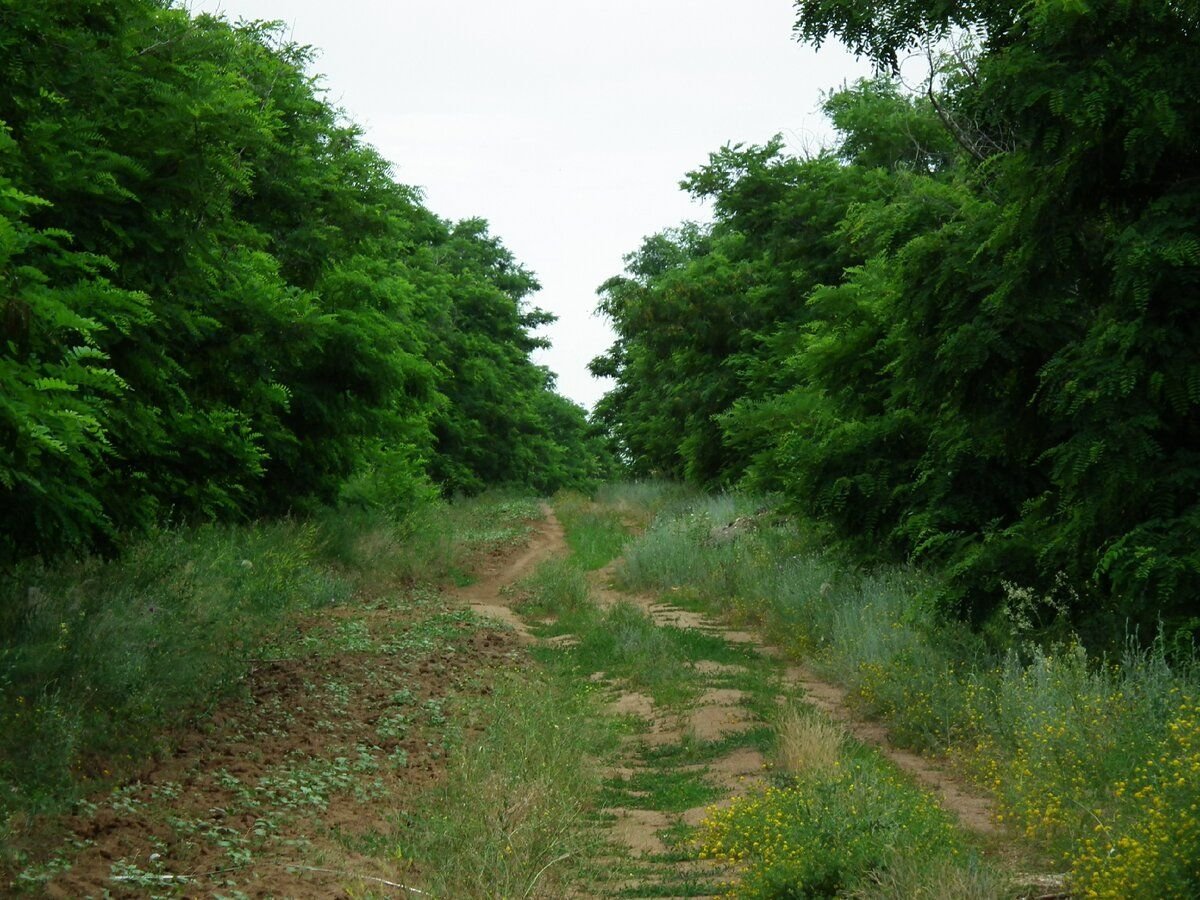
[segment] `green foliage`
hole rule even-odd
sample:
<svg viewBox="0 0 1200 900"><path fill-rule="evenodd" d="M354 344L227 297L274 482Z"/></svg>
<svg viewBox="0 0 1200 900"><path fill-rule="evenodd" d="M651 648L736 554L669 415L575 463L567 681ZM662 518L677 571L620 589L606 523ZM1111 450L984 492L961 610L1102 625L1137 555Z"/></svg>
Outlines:
<svg viewBox="0 0 1200 900"><path fill-rule="evenodd" d="M630 526L637 524L635 520L627 519L622 508L592 503L581 494L561 494L556 496L554 505L557 516L564 526L567 543L576 562L585 570L599 569L618 557L630 539Z"/></svg>
<svg viewBox="0 0 1200 900"><path fill-rule="evenodd" d="M872 3L798 2L800 35L815 42L834 34L887 67L898 51L954 34L954 51L939 58L926 96L909 96L886 78L866 81L830 94L825 108L841 135L834 151L811 159L789 159L778 146L724 148L686 184L715 203L716 223L653 237L629 261L629 275L605 283L600 309L614 321L618 342L593 368L618 380L596 411L637 473L663 472L706 486L740 483L784 494L790 507L827 524L836 536L870 558L916 559L940 567L942 610L982 623L1003 599L1005 580L1047 592L1061 577L1076 587L1070 613L1095 643L1118 641L1128 620L1149 634L1161 619L1185 646L1195 626L1194 599L1200 589L1200 472L1198 310L1200 196L1195 181L1200 94L1185 74L1197 57L1195 4L952 3L912 0ZM979 34L977 47L962 42L963 29Z"/></svg>
<svg viewBox="0 0 1200 900"><path fill-rule="evenodd" d="M428 498L432 482L450 494L507 482L535 487L585 486L604 470L603 449L579 409L553 393L553 378L529 358L540 342L531 332L551 318L523 304L538 285L477 219L451 226L422 206L418 192L393 181L389 165L324 97L319 81L306 71L314 53L284 40L278 23L231 24L153 0L122 0L95 8L77 4L5 4L0 12L6 90L0 98L0 277L8 287L0 314L0 560L114 546L122 533L169 521L242 519L339 502L387 507L400 517Z"/></svg>
<svg viewBox="0 0 1200 900"><path fill-rule="evenodd" d="M701 856L743 864L741 879L729 896L744 898L818 898L846 895L901 864L904 856L921 860L932 869L938 861L948 864L965 850L948 818L932 796L913 787L874 752L855 747L844 753L834 771L805 774L734 799L727 808L711 808L701 826Z"/></svg>
<svg viewBox="0 0 1200 900"><path fill-rule="evenodd" d="M88 767L101 760L138 757L152 747L157 735L214 698L227 694L243 675L264 642L278 632L286 615L346 599L352 584L321 567L315 526L286 523L250 528L207 526L195 531L162 532L134 545L120 564L94 559L52 570L26 564L0 581L4 641L0 651L0 686L4 698L3 757L0 778L4 785L5 811L52 808L75 789L79 779L101 775Z"/></svg>
<svg viewBox="0 0 1200 900"><path fill-rule="evenodd" d="M126 393L127 383L109 366L110 360L100 345L105 333L120 333L152 320L141 295L115 287L105 278L106 260L65 248L68 236L59 231L33 228L27 218L45 202L19 191L0 173L0 280L7 286L0 310L0 383L0 498L0 557L40 550L45 542L60 546L83 546L111 536L113 526L99 492L98 475L113 452L104 424L114 402ZM14 146L6 131L0 129L0 163L7 163Z"/></svg>

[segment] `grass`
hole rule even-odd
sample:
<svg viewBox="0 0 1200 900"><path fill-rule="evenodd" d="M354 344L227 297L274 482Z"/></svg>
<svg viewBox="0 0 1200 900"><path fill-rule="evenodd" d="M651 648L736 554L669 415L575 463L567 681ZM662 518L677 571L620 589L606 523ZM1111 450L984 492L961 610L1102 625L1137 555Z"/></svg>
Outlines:
<svg viewBox="0 0 1200 900"><path fill-rule="evenodd" d="M559 671L604 672L608 677L619 678L631 690L645 692L661 705L678 705L694 695L696 689L686 670L689 636L680 630L660 628L642 611L627 603L620 603L604 611L595 610L570 617L562 617L549 632L571 633L578 642L562 651L543 649L535 651L536 657Z"/></svg>
<svg viewBox="0 0 1200 900"><path fill-rule="evenodd" d="M561 492L554 499L554 508L564 527L574 563L586 571L598 569L620 555L631 539L646 528L657 513L687 497L687 490L671 482L651 481L621 482L600 486L594 499L575 492Z"/></svg>
<svg viewBox="0 0 1200 900"><path fill-rule="evenodd" d="M578 686L529 672L499 680L487 708L481 711L488 724L481 737L451 756L448 778L419 801L419 812L410 813L406 839L395 855L414 862L435 897L559 897L579 866L596 850L600 839L587 818L601 789L599 758L616 747L616 730L599 714L589 694Z"/></svg>
<svg viewBox="0 0 1200 900"><path fill-rule="evenodd" d="M620 508L590 503L586 497L575 493L561 493L555 499L555 511L565 530L574 563L585 570L599 569L620 554L631 537L631 532L639 523Z"/></svg>
<svg viewBox="0 0 1200 900"><path fill-rule="evenodd" d="M589 598L585 574L573 558L547 561L519 586L522 596L515 608L526 618L548 621L535 630L542 636L571 635L577 642L564 652L542 647L534 655L561 673L578 671L595 672L602 671L625 680L631 688L645 691L662 703L678 702L689 694L684 664L688 658L687 645L692 639L690 634L658 627L640 610L628 603L619 603L606 610L599 609Z"/></svg>
<svg viewBox="0 0 1200 900"><path fill-rule="evenodd" d="M678 705L696 694L699 689L688 667L689 661L698 659L754 667L758 657L751 650L726 643L723 639L691 629L656 625L646 613L629 602L621 602L602 610L589 599L586 576L573 558L551 560L543 564L519 586L522 596L515 608L525 617L541 624L534 631L544 637L571 635L576 642L564 652L543 648L534 652L542 661L562 671L605 672L608 676L621 679L630 689L645 692L662 705Z"/></svg>
<svg viewBox="0 0 1200 900"><path fill-rule="evenodd" d="M641 752L642 760L648 764L665 768L709 763L739 748L753 748L765 753L771 752L776 745L775 730L766 724L728 735L720 739L709 741L699 740L685 734L680 742L646 747Z"/></svg>
<svg viewBox="0 0 1200 900"><path fill-rule="evenodd" d="M77 800L130 772L165 746L169 732L199 717L237 689L255 661L297 652L294 622L307 613L349 603L368 604L395 586L461 580L472 556L523 537L526 519L537 514L536 502L505 495L495 495L455 504L430 506L402 523L377 513L332 510L313 519L162 531L132 545L116 560L92 558L56 566L28 563L0 577L0 863L13 864L11 842L27 831L33 817L66 810ZM361 652L374 646L364 623L329 620L329 652Z"/></svg>
<svg viewBox="0 0 1200 900"><path fill-rule="evenodd" d="M775 762L771 781L721 807L710 808L695 839L702 857L737 865L739 878L727 885L729 898L754 898L851 896L908 898L999 897L1012 893L995 871L982 860L931 795L897 772L877 751L853 741L840 728L810 708L788 704L776 717L771 754Z"/></svg>
<svg viewBox="0 0 1200 900"><path fill-rule="evenodd" d="M1049 856L1050 865L1071 869L1071 886L1085 896L1194 896L1200 888L1200 723L1197 715L1200 687L1195 662L1169 660L1160 644L1145 648L1132 643L1121 659L1093 658L1063 629L1040 631L1030 624L1028 592L1013 588L1010 606L981 634L939 619L924 601L930 583L921 573L902 568L862 571L826 550L796 524L756 513L762 502L736 495L677 501L627 551L618 576L630 589L662 591L759 629L793 656L806 658L825 676L846 685L863 711L886 721L896 743L947 754L999 800L1004 820Z"/></svg>
<svg viewBox="0 0 1200 900"><path fill-rule="evenodd" d="M777 706L778 682L771 675L777 664L744 647L698 630L659 625L634 605L621 602L602 610L589 600L583 568L574 559L549 563L522 584L521 614L539 621L543 636L571 634L574 642L536 651L551 670L580 677L600 671L624 690L649 694L662 714L684 709L707 687L719 685L742 690L753 710L776 723L704 742L684 731L676 743L640 746L632 773L608 780L599 800L606 807L654 810L676 816L727 794L710 781L707 766L739 748L755 747L775 761L775 782L723 807L712 808L698 835L678 822L662 835L670 849L660 860L641 861L633 870L637 896L677 896L713 890L712 878L672 872L669 866L701 857L738 867L739 879L727 886L731 896L829 896L836 891L867 890L872 883L885 892L883 880L916 896L939 879L962 886L978 881L990 890L995 881L932 798L898 774L874 752L849 741L842 731L806 708ZM741 537L729 541L726 523L737 522L748 532L756 526L745 522L759 507L737 497L725 497L712 516L677 507L626 548L627 557L618 570L627 583L664 592L680 607L711 607L711 595L729 590L761 557L746 557ZM690 664L702 658L729 667L703 675ZM604 511L573 511L576 522L604 521ZM911 856L928 862L915 874L905 868Z"/></svg>
<svg viewBox="0 0 1200 900"><path fill-rule="evenodd" d="M608 781L601 796L602 805L608 807L620 807L633 806L667 812L681 812L712 802L720 796L721 792L710 784L701 771L672 768L643 771L626 778L619 777Z"/></svg>
<svg viewBox="0 0 1200 900"><path fill-rule="evenodd" d="M749 497L688 498L669 486L645 484L605 489L594 499L559 497L573 556L544 564L520 587L518 608L540 636L572 635L573 643L535 649L541 663L484 684L495 668L466 669L435 692L413 694L406 660L437 672L481 626L426 585L468 580L470 556L521 540L536 503L505 496L434 508L403 524L365 513L330 514L311 520L166 532L130 548L120 561L87 560L52 571L29 565L0 583L0 806L5 840L26 831L32 816L67 808L162 746L168 728L193 721L240 687L249 666L315 659L355 661L362 678L317 677L305 690L332 736L351 735L347 702L359 680L386 677L387 708L329 758L289 759L254 782L228 775L227 792L278 809L257 817L264 832L229 833L199 818L181 838L212 843L235 865L275 845L288 816L316 820L329 802L390 803L377 780L408 765L406 747L449 766L447 777L396 813L394 827L335 834L340 846L370 854L434 896L560 896L582 885L596 894L622 882L600 870L596 810L604 805L654 809L675 817L718 796L704 768L738 748L754 747L775 763L772 782L708 816L698 843L679 821L662 834L670 852L623 868L640 879L639 895L683 896L712 889L708 878L671 867L697 853L745 868L736 896L991 897L1012 894L925 794L827 721L802 706L776 706L778 663L699 631L659 625L632 603L599 609L589 596L587 574L623 551L622 584L755 627L850 690L862 710L885 719L898 742L947 754L999 798L1003 818L1070 872L1070 888L1080 897L1187 897L1200 886L1200 690L1193 669L1169 663L1161 647L1130 647L1120 660L1093 659L1061 630L1051 642L1030 631L1019 614L993 624L991 641L935 619L922 600L928 584L917 571L858 571ZM636 746L630 777L602 778L625 723L603 711L588 676L603 672L605 680L651 696L666 714L684 711L705 687L736 687L763 725L710 742L685 733L674 744ZM115 791L103 802L117 814L173 799L167 784ZM162 873L143 856L114 862L122 884L165 890ZM249 745L299 709L264 703L242 740ZM68 848L22 868L31 891L68 865ZM395 601L397 584L412 615L391 619L370 614ZM691 663L702 658L731 668L701 674ZM996 651L999 628L1012 628L1008 646ZM299 631L293 623L315 611L318 622Z"/></svg>

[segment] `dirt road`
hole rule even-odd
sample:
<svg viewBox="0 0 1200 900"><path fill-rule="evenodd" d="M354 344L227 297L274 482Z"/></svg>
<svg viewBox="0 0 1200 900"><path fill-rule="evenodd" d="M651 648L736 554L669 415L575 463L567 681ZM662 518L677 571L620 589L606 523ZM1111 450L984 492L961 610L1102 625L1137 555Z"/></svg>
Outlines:
<svg viewBox="0 0 1200 900"><path fill-rule="evenodd" d="M179 895L321 898L373 895L420 895L421 870L392 853L412 821L412 804L445 770L448 746L467 735L453 732L457 705L488 692L487 671L526 667L535 629L514 611L514 585L548 559L569 553L561 524L547 505L525 545L487 558L474 584L444 593L422 589L332 610L299 627L249 678L242 698L222 704L195 729L174 737L160 759L112 794L94 798L61 824L61 849L35 873L47 897ZM933 762L890 746L885 730L850 714L842 690L780 660L779 653L756 636L655 598L619 592L613 585L614 564L591 576L591 599L602 609L630 603L660 626L703 636L714 651L685 661L700 688L687 704L667 707L600 670L580 674L607 695L610 712L632 723L619 758L608 767L605 807L597 817L617 853L598 863L609 875L593 888L597 896L644 891L661 897L670 885L683 885L693 897L729 873L673 852L680 835L699 823L713 802L721 806L764 778L763 739L775 703L800 695L930 789L965 828L988 836L995 831L990 804ZM647 777L667 772L681 786L676 799L650 801ZM715 747L701 760L664 758L677 747ZM483 629L466 610L504 626ZM570 647L568 634L555 639L554 646Z"/></svg>

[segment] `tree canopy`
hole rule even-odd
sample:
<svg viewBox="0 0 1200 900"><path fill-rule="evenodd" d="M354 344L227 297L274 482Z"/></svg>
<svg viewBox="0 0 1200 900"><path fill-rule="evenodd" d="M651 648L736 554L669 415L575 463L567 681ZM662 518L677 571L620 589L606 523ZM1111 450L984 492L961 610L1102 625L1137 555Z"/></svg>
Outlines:
<svg viewBox="0 0 1200 900"><path fill-rule="evenodd" d="M529 304L537 283L478 219L450 224L426 209L417 190L393 181L389 165L324 97L307 48L286 41L277 23L230 23L158 0L0 4L0 45L6 88L0 96L0 503L0 559L116 546L121 536L160 522L252 517L336 502L379 503L401 511L435 490L472 492L496 483L524 484L544 490L589 483L603 467L583 410L553 393L553 375L532 361L536 329L553 318Z"/></svg>
<svg viewBox="0 0 1200 900"><path fill-rule="evenodd" d="M1069 605L1078 622L1102 636L1163 622L1184 641L1200 626L1200 238L1200 90L1189 74L1200 61L1197 3L1082 3L1054 0L1023 4L801 0L797 33L811 42L836 36L880 64L881 75L829 94L824 107L839 132L836 146L812 158L790 157L779 142L720 149L684 186L713 200L715 222L654 235L627 259L627 272L602 286L600 309L613 320L618 341L592 368L618 380L597 409L635 471L673 473L707 485L745 483L782 493L788 503L864 553L920 560L943 571L943 608L979 620L996 608L1007 584L1036 587L1053 606ZM888 70L899 52L919 45L941 52L928 90L912 94Z"/></svg>

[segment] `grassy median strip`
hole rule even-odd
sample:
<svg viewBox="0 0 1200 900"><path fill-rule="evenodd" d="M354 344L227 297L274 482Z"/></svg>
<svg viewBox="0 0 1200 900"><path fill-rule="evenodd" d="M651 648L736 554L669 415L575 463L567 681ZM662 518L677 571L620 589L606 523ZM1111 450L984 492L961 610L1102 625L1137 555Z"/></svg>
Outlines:
<svg viewBox="0 0 1200 900"><path fill-rule="evenodd" d="M448 777L418 801L407 815L404 842L395 850L398 858L415 860L434 896L462 898L562 896L563 886L577 878L597 851L601 838L589 819L601 790L601 760L616 747L617 730L599 711L586 688L529 668L501 677L478 713L487 724L480 736L451 755Z"/></svg>

